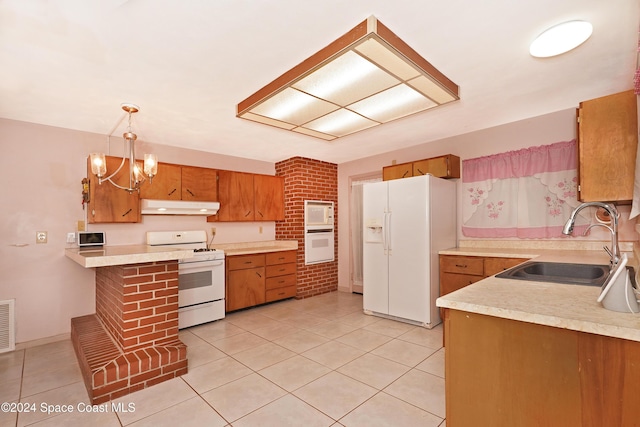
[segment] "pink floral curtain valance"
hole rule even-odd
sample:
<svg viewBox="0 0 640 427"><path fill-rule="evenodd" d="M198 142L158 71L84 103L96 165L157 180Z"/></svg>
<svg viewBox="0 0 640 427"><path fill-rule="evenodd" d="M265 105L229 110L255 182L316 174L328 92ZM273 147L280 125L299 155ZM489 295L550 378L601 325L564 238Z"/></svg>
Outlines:
<svg viewBox="0 0 640 427"><path fill-rule="evenodd" d="M577 199L577 158L576 141L572 140L543 146L534 147L463 161L463 191L462 196L463 224L462 231L466 237L496 238L512 237L527 238L542 238L561 237L562 227L572 211L579 203ZM585 229L584 221L579 221L576 232Z"/></svg>

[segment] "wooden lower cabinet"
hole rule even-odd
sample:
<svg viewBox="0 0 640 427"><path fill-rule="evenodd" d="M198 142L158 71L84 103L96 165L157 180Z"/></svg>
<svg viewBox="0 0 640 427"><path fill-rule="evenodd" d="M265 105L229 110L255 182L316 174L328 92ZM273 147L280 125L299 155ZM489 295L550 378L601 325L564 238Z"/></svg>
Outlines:
<svg viewBox="0 0 640 427"><path fill-rule="evenodd" d="M448 426L457 427L474 426L627 426L640 425L637 409L640 396L640 342L632 341L450 309L444 309L444 333L447 343L445 355L446 417Z"/></svg>
<svg viewBox="0 0 640 427"><path fill-rule="evenodd" d="M226 257L226 311L232 311L261 304L265 302L265 264L264 255L239 255Z"/></svg>
<svg viewBox="0 0 640 427"><path fill-rule="evenodd" d="M527 258L484 257L477 256L440 255L440 296L445 295L461 288L467 286L484 278L489 277L515 266L528 260Z"/></svg>
<svg viewBox="0 0 640 427"><path fill-rule="evenodd" d="M226 256L226 311L229 312L270 302L293 297L296 295L297 283L297 251L283 251L259 254Z"/></svg>
<svg viewBox="0 0 640 427"><path fill-rule="evenodd" d="M486 257L476 256L440 255L440 262L439 266L440 270L440 295L442 296L455 291L471 284L517 265L528 260L524 258ZM441 317L443 317L443 310L441 309Z"/></svg>
<svg viewBox="0 0 640 427"><path fill-rule="evenodd" d="M297 272L297 251L285 251L267 254L266 259L267 269L266 273L267 277L266 284L266 302L269 302L296 296Z"/></svg>

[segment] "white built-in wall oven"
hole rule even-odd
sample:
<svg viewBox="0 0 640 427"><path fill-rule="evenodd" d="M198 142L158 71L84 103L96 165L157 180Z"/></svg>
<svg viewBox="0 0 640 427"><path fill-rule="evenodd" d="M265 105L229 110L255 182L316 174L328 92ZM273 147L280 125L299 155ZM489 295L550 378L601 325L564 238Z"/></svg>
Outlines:
<svg viewBox="0 0 640 427"><path fill-rule="evenodd" d="M308 265L334 261L334 202L327 201L304 200L305 231L305 264Z"/></svg>
<svg viewBox="0 0 640 427"><path fill-rule="evenodd" d="M200 230L196 231L170 232L147 232L147 244L154 246L163 246L182 249L189 249L194 251L194 256L179 261L178 268L178 279L179 325L180 329L224 318L225 314L225 255L223 251L207 248L205 231Z"/></svg>

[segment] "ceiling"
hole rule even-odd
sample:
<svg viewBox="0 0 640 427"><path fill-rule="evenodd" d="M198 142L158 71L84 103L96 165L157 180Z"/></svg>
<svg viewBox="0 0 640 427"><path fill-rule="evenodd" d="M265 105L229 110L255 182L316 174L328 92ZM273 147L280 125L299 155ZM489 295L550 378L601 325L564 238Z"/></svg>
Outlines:
<svg viewBox="0 0 640 427"><path fill-rule="evenodd" d="M630 89L636 64L640 8L638 0L486 0L481 2L469 0L318 0L0 0L0 117L108 135L123 114L119 104L127 101L141 106L134 118L133 129L143 141L273 162L299 156L340 163L577 106L580 101ZM351 29L372 14L461 88L459 101L329 142L236 118L236 104ZM577 19L591 21L595 32L580 48L555 58L532 58L527 51L531 41L546 28L561 22Z"/></svg>

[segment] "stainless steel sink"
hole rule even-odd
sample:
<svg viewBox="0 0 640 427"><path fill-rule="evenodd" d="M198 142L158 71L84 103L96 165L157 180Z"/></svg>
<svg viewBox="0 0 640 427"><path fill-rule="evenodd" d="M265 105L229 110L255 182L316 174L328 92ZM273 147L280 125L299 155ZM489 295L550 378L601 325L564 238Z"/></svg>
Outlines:
<svg viewBox="0 0 640 427"><path fill-rule="evenodd" d="M602 286L609 274L610 269L608 265L561 263L534 261L529 261L498 274L494 277L522 280L537 281L567 284L598 286ZM635 277L632 273L630 277Z"/></svg>

